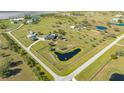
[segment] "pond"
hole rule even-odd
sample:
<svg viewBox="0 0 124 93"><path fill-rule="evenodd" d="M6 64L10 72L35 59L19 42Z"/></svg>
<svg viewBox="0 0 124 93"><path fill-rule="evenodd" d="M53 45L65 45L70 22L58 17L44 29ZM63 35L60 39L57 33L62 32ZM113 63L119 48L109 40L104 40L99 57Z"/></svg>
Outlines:
<svg viewBox="0 0 124 93"><path fill-rule="evenodd" d="M112 81L124 81L124 75L116 73L115 73L113 74L112 74L109 80Z"/></svg>
<svg viewBox="0 0 124 93"><path fill-rule="evenodd" d="M101 26L96 26L96 29L102 31L107 30L107 27Z"/></svg>
<svg viewBox="0 0 124 93"><path fill-rule="evenodd" d="M74 56L82 50L79 48L76 49L70 52L62 54L63 53L55 52L55 53L61 62L62 61L66 61L73 57Z"/></svg>
<svg viewBox="0 0 124 93"><path fill-rule="evenodd" d="M119 23L121 24L115 24L118 26L124 26L124 23Z"/></svg>

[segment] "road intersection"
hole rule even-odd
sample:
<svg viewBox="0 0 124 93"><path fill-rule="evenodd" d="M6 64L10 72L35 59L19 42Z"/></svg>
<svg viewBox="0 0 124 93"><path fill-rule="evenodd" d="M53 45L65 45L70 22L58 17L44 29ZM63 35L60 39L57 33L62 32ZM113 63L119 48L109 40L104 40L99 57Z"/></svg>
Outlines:
<svg viewBox="0 0 124 93"><path fill-rule="evenodd" d="M117 44L117 42L124 38L124 34L118 37L110 44L95 55L79 67L71 73L69 75L65 76L60 76L58 75L53 71L45 64L31 52L30 49L32 46L42 40L44 39L40 39L35 42L28 47L25 47L18 39L17 40L15 36L11 34L12 31L8 31L10 32L5 32L14 39L26 52L27 50L27 54L28 52L38 63L39 61L39 64L45 68L54 78L56 81L71 81L72 80L77 81L73 78L86 68L90 65L97 59L101 56L113 46L116 44ZM18 29L22 27L24 25L21 24L16 30ZM14 29L13 32L14 31L15 31Z"/></svg>

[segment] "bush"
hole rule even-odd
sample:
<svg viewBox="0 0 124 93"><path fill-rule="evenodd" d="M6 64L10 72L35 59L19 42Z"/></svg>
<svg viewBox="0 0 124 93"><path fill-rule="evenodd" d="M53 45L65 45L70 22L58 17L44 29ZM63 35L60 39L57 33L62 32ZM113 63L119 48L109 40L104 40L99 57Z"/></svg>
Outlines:
<svg viewBox="0 0 124 93"><path fill-rule="evenodd" d="M14 51L15 52L20 53L21 47L16 44L6 33L2 33L2 34L6 39L8 42L8 47L9 49Z"/></svg>
<svg viewBox="0 0 124 93"><path fill-rule="evenodd" d="M4 24L0 24L0 29L6 29L7 27L8 26Z"/></svg>
<svg viewBox="0 0 124 93"><path fill-rule="evenodd" d="M9 73L10 75L9 70L10 62L5 62L4 64L0 66L0 77L4 78L8 76Z"/></svg>
<svg viewBox="0 0 124 93"><path fill-rule="evenodd" d="M117 59L119 57L115 54L112 54L111 57L113 59Z"/></svg>
<svg viewBox="0 0 124 93"><path fill-rule="evenodd" d="M96 47L96 45L94 44L92 44L92 47Z"/></svg>
<svg viewBox="0 0 124 93"><path fill-rule="evenodd" d="M29 65L30 66L32 70L38 78L39 80L43 80L46 81L50 80L50 78L49 80L47 76L45 76L45 72L41 71L40 65L38 63L37 64L35 60L27 55L25 55L24 57L25 63L26 61L28 66Z"/></svg>
<svg viewBox="0 0 124 93"><path fill-rule="evenodd" d="M64 30L60 29L58 29L59 34L66 35L66 32Z"/></svg>

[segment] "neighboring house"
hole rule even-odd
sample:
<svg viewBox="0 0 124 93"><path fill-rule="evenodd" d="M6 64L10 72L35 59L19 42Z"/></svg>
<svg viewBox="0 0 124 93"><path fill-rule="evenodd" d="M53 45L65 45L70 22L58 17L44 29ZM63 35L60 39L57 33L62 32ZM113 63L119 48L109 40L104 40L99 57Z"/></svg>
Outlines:
<svg viewBox="0 0 124 93"><path fill-rule="evenodd" d="M34 32L30 31L28 35L26 36L29 38L34 41L38 39L37 36L38 35Z"/></svg>
<svg viewBox="0 0 124 93"><path fill-rule="evenodd" d="M111 22L112 20L112 23L118 23L118 20L120 20L120 18L112 18Z"/></svg>
<svg viewBox="0 0 124 93"><path fill-rule="evenodd" d="M56 34L50 34L46 36L45 35L45 39L49 39L47 40L54 39L55 39L59 36Z"/></svg>
<svg viewBox="0 0 124 93"><path fill-rule="evenodd" d="M71 15L76 16L82 16L78 13L74 13Z"/></svg>
<svg viewBox="0 0 124 93"><path fill-rule="evenodd" d="M62 12L58 14L61 14L59 15L66 16L73 16L71 13L67 12L66 13Z"/></svg>
<svg viewBox="0 0 124 93"><path fill-rule="evenodd" d="M36 23L38 23L40 21L40 17L38 16L32 16L31 19L27 19L27 24Z"/></svg>
<svg viewBox="0 0 124 93"><path fill-rule="evenodd" d="M14 19L10 19L11 24L18 23L19 21L23 21L25 19L23 18L12 18Z"/></svg>
<svg viewBox="0 0 124 93"><path fill-rule="evenodd" d="M121 19L122 15L121 14L117 14L116 17L120 17Z"/></svg>
<svg viewBox="0 0 124 93"><path fill-rule="evenodd" d="M28 19L27 22L27 24L31 24L32 23L32 19Z"/></svg>

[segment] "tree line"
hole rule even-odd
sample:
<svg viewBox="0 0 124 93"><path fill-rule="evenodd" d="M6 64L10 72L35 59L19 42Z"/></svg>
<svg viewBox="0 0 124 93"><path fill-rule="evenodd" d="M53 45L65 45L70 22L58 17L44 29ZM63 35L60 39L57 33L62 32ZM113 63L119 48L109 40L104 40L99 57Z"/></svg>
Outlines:
<svg viewBox="0 0 124 93"><path fill-rule="evenodd" d="M13 51L21 55L26 63L32 70L38 78L40 80L49 81L50 80L48 76L46 74L42 69L39 63L36 62L32 57L28 55L26 51L20 47L16 42L15 44L15 41L9 37L6 33L2 33L2 34L8 42L8 48ZM5 68L0 67L0 72L1 70L0 74L2 74L0 76L6 74L8 71L8 65L6 66L3 67Z"/></svg>

